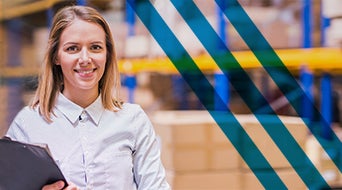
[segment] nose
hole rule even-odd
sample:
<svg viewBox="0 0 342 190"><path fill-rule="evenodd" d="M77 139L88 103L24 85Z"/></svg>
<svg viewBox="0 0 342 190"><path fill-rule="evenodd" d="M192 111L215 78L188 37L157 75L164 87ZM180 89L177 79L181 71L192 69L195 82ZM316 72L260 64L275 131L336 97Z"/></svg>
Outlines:
<svg viewBox="0 0 342 190"><path fill-rule="evenodd" d="M80 64L87 64L91 62L91 59L89 53L87 49L82 49L82 51L80 53L79 60L78 60Z"/></svg>

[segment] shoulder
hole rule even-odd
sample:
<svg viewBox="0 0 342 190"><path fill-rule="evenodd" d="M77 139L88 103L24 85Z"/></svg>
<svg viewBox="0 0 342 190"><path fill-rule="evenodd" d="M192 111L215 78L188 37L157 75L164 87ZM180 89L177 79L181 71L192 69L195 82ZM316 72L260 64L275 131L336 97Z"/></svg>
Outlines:
<svg viewBox="0 0 342 190"><path fill-rule="evenodd" d="M38 107L33 108L28 106L26 106L20 110L16 116L15 119L22 119L35 117L39 116L39 112L38 109L39 111Z"/></svg>
<svg viewBox="0 0 342 190"><path fill-rule="evenodd" d="M132 121L132 123L142 123L149 122L149 119L146 113L143 109L139 104L129 103L124 103L122 107L118 112L118 115L123 116L127 117L125 118L130 118Z"/></svg>
<svg viewBox="0 0 342 190"><path fill-rule="evenodd" d="M114 120L119 121L125 121L130 120L128 121L132 122L138 117L140 117L146 115L144 111L140 105L139 104L127 103L123 103L122 106L115 111L107 110L103 113L105 113L105 117L102 117L102 119Z"/></svg>
<svg viewBox="0 0 342 190"><path fill-rule="evenodd" d="M123 110L142 110L141 106L139 104L129 103L123 103L123 107L122 105Z"/></svg>
<svg viewBox="0 0 342 190"><path fill-rule="evenodd" d="M38 107L34 107L26 106L20 110L12 121L11 126L13 125L22 126L20 127L26 126L30 126L33 124L39 123L41 125L46 122L40 113Z"/></svg>
<svg viewBox="0 0 342 190"><path fill-rule="evenodd" d="M142 108L139 104L127 103L123 103L122 108L117 112L121 114L126 114L135 115L141 113L143 113L144 112Z"/></svg>
<svg viewBox="0 0 342 190"><path fill-rule="evenodd" d="M9 129L6 135L7 136L11 137L13 139L19 140L24 142L28 141L28 137L27 135L28 131L30 131L32 126L34 126L34 124L38 123L38 121L42 120L38 110L37 108L32 108L28 106L25 106L27 107L22 108L15 117L11 124L10 123Z"/></svg>

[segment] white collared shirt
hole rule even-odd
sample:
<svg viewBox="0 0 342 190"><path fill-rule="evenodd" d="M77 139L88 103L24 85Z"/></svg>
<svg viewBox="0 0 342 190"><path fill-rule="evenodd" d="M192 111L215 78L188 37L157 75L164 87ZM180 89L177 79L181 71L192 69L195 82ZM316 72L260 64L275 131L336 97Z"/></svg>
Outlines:
<svg viewBox="0 0 342 190"><path fill-rule="evenodd" d="M56 105L53 111L55 115L52 117L53 123L47 123L39 113L37 109L32 109L28 107L23 108L18 114L11 125L6 135L14 140L29 143L44 143L48 145L53 157L65 176L67 180L78 186L82 189L123 190L143 189L150 190L170 189L165 178L165 171L160 159L160 146L157 140L152 124L143 110L138 105L125 103L122 109L116 112L110 111L103 108L100 96L91 105L84 109L69 100L60 93L57 99Z"/></svg>

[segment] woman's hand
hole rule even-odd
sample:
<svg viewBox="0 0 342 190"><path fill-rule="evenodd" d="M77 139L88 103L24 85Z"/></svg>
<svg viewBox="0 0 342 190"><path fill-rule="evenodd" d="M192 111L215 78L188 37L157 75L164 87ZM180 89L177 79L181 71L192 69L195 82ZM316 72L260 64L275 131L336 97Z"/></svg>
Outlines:
<svg viewBox="0 0 342 190"><path fill-rule="evenodd" d="M65 189L63 189L64 185L64 182L62 181L58 181L52 184L46 185L41 189L44 190L63 190L61 189L66 190L78 190L80 189L73 184L69 184Z"/></svg>

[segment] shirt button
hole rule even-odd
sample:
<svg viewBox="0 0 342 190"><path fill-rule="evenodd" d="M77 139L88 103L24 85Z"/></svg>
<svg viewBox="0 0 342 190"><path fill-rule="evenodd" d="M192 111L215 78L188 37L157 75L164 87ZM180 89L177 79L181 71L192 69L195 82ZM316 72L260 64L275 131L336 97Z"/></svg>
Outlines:
<svg viewBox="0 0 342 190"><path fill-rule="evenodd" d="M82 123L87 121L88 120L88 116L86 112L84 110L79 117L79 119Z"/></svg>
<svg viewBox="0 0 342 190"><path fill-rule="evenodd" d="M91 170L88 168L86 168L86 174L89 175L90 175Z"/></svg>

